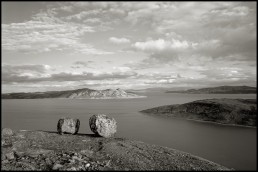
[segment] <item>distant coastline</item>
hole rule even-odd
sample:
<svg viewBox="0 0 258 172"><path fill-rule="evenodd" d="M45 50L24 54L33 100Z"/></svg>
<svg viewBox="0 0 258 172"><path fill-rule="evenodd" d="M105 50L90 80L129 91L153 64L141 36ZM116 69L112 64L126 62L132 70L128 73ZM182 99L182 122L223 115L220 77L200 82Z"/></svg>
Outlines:
<svg viewBox="0 0 258 172"><path fill-rule="evenodd" d="M206 121L194 119L185 119L187 120L199 122L208 123L221 125L233 127L238 127L251 128L255 129L258 127L256 126L250 126L235 124L229 124L216 122L210 121Z"/></svg>
<svg viewBox="0 0 258 172"><path fill-rule="evenodd" d="M96 98L98 97L94 98L95 97L89 98L70 98L73 99L83 99L98 100L113 99L136 99L141 98L145 98L148 96L138 96L134 97L104 97ZM68 99L66 98L51 98L54 99Z"/></svg>
<svg viewBox="0 0 258 172"><path fill-rule="evenodd" d="M244 86L220 86L218 87L213 87L197 89L180 90L176 91L166 91L166 93L178 93L195 94L255 94L257 93L256 89L257 91L256 87Z"/></svg>
<svg viewBox="0 0 258 172"><path fill-rule="evenodd" d="M119 89L117 89L95 90L86 88L82 89L72 90L60 91L56 91L40 92L20 93L10 93L2 94L2 99L43 99L50 98L79 99L124 99L141 98L145 98L146 96L139 95L132 93L130 93L118 88Z"/></svg>
<svg viewBox="0 0 258 172"><path fill-rule="evenodd" d="M217 122L211 121L207 121L195 119L185 118L180 117L172 116L168 114L150 114L152 113L146 115L158 116L161 117L172 118L182 120L187 120L197 122L212 124L221 125L232 127L239 127L250 128L255 129L258 127L256 126L250 126L235 124L230 124Z"/></svg>

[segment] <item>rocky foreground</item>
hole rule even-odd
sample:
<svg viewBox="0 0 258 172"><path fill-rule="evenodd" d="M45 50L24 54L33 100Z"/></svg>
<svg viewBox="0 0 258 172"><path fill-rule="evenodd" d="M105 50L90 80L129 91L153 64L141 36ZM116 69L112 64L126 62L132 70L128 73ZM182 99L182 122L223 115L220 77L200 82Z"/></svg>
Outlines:
<svg viewBox="0 0 258 172"><path fill-rule="evenodd" d="M224 98L220 99L209 99L199 100L183 104L178 104L161 106L141 111L143 113L159 115L163 115L188 119L196 120L207 121L225 124L241 125L246 126L257 126L257 103L256 99L231 99Z"/></svg>
<svg viewBox="0 0 258 172"><path fill-rule="evenodd" d="M122 138L104 138L89 134L81 134L73 135L65 134L61 135L55 132L37 131L23 131L25 130L13 131L9 129L2 132L2 163L1 170L45 170L49 171L54 170L74 170L78 171L107 170L231 170L227 168L212 162L190 154L173 149L144 143L137 141L133 141Z"/></svg>

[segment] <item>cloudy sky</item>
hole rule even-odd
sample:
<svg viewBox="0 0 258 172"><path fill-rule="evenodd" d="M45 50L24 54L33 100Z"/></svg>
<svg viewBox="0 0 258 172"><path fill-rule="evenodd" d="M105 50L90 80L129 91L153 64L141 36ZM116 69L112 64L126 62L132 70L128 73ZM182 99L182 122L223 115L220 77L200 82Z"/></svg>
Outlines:
<svg viewBox="0 0 258 172"><path fill-rule="evenodd" d="M225 85L241 85L256 86L256 42L257 38L256 25L256 15L257 9L256 2L153 2L68 2L7 2L2 2L2 92L27 92L84 88L102 89L109 88L138 89L157 87L165 87L171 90L177 88L198 88Z"/></svg>

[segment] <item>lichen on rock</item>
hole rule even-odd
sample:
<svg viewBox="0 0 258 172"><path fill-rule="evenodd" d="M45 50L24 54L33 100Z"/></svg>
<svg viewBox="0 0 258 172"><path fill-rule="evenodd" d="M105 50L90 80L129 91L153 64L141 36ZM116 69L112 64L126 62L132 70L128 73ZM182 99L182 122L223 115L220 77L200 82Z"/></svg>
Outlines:
<svg viewBox="0 0 258 172"><path fill-rule="evenodd" d="M68 134L77 134L79 130L80 124L80 123L79 119L67 118L61 118L63 119L59 119L57 126L57 130L59 134L67 133Z"/></svg>
<svg viewBox="0 0 258 172"><path fill-rule="evenodd" d="M91 131L100 136L107 138L114 136L114 135L117 131L117 124L114 118L109 117L103 114L98 114L90 117L89 122L90 127Z"/></svg>
<svg viewBox="0 0 258 172"><path fill-rule="evenodd" d="M2 136L9 136L13 135L13 133L12 129L8 128L3 128L2 131Z"/></svg>

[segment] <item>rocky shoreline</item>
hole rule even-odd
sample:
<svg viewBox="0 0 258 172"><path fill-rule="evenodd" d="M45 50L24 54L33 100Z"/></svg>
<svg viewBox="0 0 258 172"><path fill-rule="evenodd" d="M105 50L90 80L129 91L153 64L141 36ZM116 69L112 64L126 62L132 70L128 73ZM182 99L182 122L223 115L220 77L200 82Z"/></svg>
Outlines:
<svg viewBox="0 0 258 172"><path fill-rule="evenodd" d="M209 99L197 100L192 102L181 104L177 104L161 106L140 111L145 114L160 116L166 116L174 118L180 118L190 120L206 122L211 122L215 123L229 125L240 126L257 127L257 120L256 116L257 112L257 104L256 106L257 100L255 99L237 99L221 98L219 99Z"/></svg>
<svg viewBox="0 0 258 172"><path fill-rule="evenodd" d="M65 134L61 135L56 132L42 131L33 131L19 130L17 131L7 130L2 133L2 170L45 170L50 171L54 170L77 171L87 171L124 170L206 170L234 170L196 156L184 152L169 148L155 145L148 144L138 141L134 141L123 138L119 138L113 137L109 138L99 137L93 134L83 134L79 133L75 135Z"/></svg>
<svg viewBox="0 0 258 172"><path fill-rule="evenodd" d="M220 86L218 87L213 87L197 89L180 90L176 91L166 91L166 93L177 93L194 94L256 94L257 92L256 87L244 86Z"/></svg>

